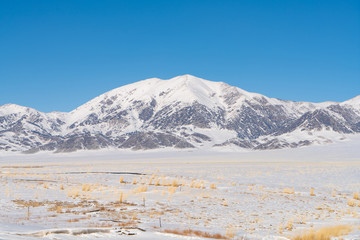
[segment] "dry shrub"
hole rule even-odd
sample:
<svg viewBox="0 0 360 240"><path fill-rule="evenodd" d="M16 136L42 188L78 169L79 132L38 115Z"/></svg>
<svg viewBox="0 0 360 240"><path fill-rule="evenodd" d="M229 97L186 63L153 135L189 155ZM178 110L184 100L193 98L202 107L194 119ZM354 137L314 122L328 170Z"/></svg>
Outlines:
<svg viewBox="0 0 360 240"><path fill-rule="evenodd" d="M360 200L360 198L359 194L360 196L359 192L354 192L353 194L353 198L357 200Z"/></svg>
<svg viewBox="0 0 360 240"><path fill-rule="evenodd" d="M73 219L69 219L65 221L71 223L75 222L77 222L81 221L77 218Z"/></svg>
<svg viewBox="0 0 360 240"><path fill-rule="evenodd" d="M62 206L57 206L56 209L56 213L62 213Z"/></svg>
<svg viewBox="0 0 360 240"><path fill-rule="evenodd" d="M161 185L164 186L168 185L167 184L165 178L165 176L163 175L161 175L162 183Z"/></svg>
<svg viewBox="0 0 360 240"><path fill-rule="evenodd" d="M117 226L121 226L120 223L110 223L105 222L101 223L91 223L87 225L88 227L93 228L108 228Z"/></svg>
<svg viewBox="0 0 360 240"><path fill-rule="evenodd" d="M226 232L225 236L229 238L234 238L236 234L236 230L233 226L229 226L226 228Z"/></svg>
<svg viewBox="0 0 360 240"><path fill-rule="evenodd" d="M152 175L149 179L148 185L152 185L152 181L154 180L155 176L153 173Z"/></svg>
<svg viewBox="0 0 360 240"><path fill-rule="evenodd" d="M135 193L140 193L148 191L147 190L147 186L143 185L139 185L141 186L137 186L139 187L134 190Z"/></svg>
<svg viewBox="0 0 360 240"><path fill-rule="evenodd" d="M174 179L171 186L174 187L178 187L179 186L178 181Z"/></svg>
<svg viewBox="0 0 360 240"><path fill-rule="evenodd" d="M176 187L168 187L168 190L169 194L174 194L176 191Z"/></svg>
<svg viewBox="0 0 360 240"><path fill-rule="evenodd" d="M123 199L124 201L123 197L124 199L123 192L120 192L119 202L122 203L123 203Z"/></svg>
<svg viewBox="0 0 360 240"><path fill-rule="evenodd" d="M67 193L67 196L75 199L75 198L79 197L79 190L75 188L72 188L74 189L70 189Z"/></svg>
<svg viewBox="0 0 360 240"><path fill-rule="evenodd" d="M55 211L57 213L62 213L63 207L60 202L58 203L52 203L53 205L47 209L49 210L47 211Z"/></svg>
<svg viewBox="0 0 360 240"><path fill-rule="evenodd" d="M25 207L37 207L44 206L49 203L45 202L36 202L29 200L31 201L19 200L14 200L12 201L18 205Z"/></svg>
<svg viewBox="0 0 360 240"><path fill-rule="evenodd" d="M294 188L284 188L283 193L290 194L294 194Z"/></svg>
<svg viewBox="0 0 360 240"><path fill-rule="evenodd" d="M135 184L133 185L137 184L137 179L135 177L132 182L132 184Z"/></svg>
<svg viewBox="0 0 360 240"><path fill-rule="evenodd" d="M204 189L205 187L204 186L204 182L202 179L200 182L196 182L194 187L200 189L200 188Z"/></svg>
<svg viewBox="0 0 360 240"><path fill-rule="evenodd" d="M118 225L120 227L135 227L137 226L137 222L133 219L128 221L123 222L119 222Z"/></svg>
<svg viewBox="0 0 360 240"><path fill-rule="evenodd" d="M210 186L211 189L216 189L217 188L216 184L212 183Z"/></svg>
<svg viewBox="0 0 360 240"><path fill-rule="evenodd" d="M354 227L347 225L340 225L336 226L333 226L321 228L317 230L311 229L307 231L306 231L299 235L292 238L292 240L331 240L332 237L337 237L341 236L346 235L352 231Z"/></svg>
<svg viewBox="0 0 360 240"><path fill-rule="evenodd" d="M352 207L355 207L356 205L355 201L354 200L349 198L348 201L348 203L347 204Z"/></svg>
<svg viewBox="0 0 360 240"><path fill-rule="evenodd" d="M91 190L91 185L89 184L83 184L82 187L82 191L86 192Z"/></svg>
<svg viewBox="0 0 360 240"><path fill-rule="evenodd" d="M293 224L293 220L290 220L286 223L285 228L286 230L291 231L292 231L294 227Z"/></svg>
<svg viewBox="0 0 360 240"><path fill-rule="evenodd" d="M310 196L315 196L314 192L314 188L312 187L311 189Z"/></svg>
<svg viewBox="0 0 360 240"><path fill-rule="evenodd" d="M336 196L336 192L335 188L332 192L332 197L335 197Z"/></svg>
<svg viewBox="0 0 360 240"><path fill-rule="evenodd" d="M119 181L120 183L124 183L124 178L125 177L121 176Z"/></svg>
<svg viewBox="0 0 360 240"><path fill-rule="evenodd" d="M213 234L201 231L193 230L190 229L186 230L177 230L179 229L171 230L167 229L162 232L167 233L169 233L178 235L189 236L194 236L206 238L219 239L229 239L229 238L218 233Z"/></svg>
<svg viewBox="0 0 360 240"><path fill-rule="evenodd" d="M360 207L360 201L359 201L349 198L348 201L348 205L352 207L356 207L356 206Z"/></svg>
<svg viewBox="0 0 360 240"><path fill-rule="evenodd" d="M279 234L283 234L283 230L281 222L278 227L278 230Z"/></svg>

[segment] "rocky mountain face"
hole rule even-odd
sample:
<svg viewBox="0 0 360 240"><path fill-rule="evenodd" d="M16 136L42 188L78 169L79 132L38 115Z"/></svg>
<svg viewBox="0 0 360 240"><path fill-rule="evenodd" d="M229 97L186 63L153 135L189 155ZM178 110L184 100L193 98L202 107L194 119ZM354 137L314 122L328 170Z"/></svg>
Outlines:
<svg viewBox="0 0 360 240"><path fill-rule="evenodd" d="M40 151L69 152L78 150L110 148L141 150L164 148L187 149L268 149L291 148L315 144L324 144L343 139L349 135L360 133L360 96L341 103L334 102L316 103L286 101L267 97L256 93L250 93L222 82L212 82L189 75L185 75L166 80L152 78L118 88L97 97L69 113L54 112L50 113L43 113L33 109L12 104L0 105L0 151L18 151L32 153Z"/></svg>

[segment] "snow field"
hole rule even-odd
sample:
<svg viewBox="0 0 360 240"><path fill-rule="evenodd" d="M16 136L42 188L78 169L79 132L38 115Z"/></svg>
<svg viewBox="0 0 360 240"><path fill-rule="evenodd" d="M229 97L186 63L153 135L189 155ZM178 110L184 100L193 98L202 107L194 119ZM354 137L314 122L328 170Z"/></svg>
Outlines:
<svg viewBox="0 0 360 240"><path fill-rule="evenodd" d="M0 239L29 239L37 234L50 239L60 235L62 239L84 238L89 239L101 237L108 239L115 238L120 235L135 239L168 239L169 237L186 238L186 236L171 234L201 231L197 238L201 238L205 233L211 236L217 235L232 239L293 238L301 232L313 228L342 225L355 227L344 239L360 238L359 224L360 210L359 192L360 188L360 162L356 160L328 161L264 160L248 160L241 155L209 154L196 156L196 154L179 154L179 158L170 153L157 154L144 157L140 154L104 157L100 154L86 155L59 155L49 160L47 155L20 155L0 162L0 206Z"/></svg>

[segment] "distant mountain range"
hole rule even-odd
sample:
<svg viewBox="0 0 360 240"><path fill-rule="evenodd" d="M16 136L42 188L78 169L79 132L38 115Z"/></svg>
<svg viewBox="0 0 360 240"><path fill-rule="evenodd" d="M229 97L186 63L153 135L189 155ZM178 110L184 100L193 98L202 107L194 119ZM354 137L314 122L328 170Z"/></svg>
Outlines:
<svg viewBox="0 0 360 240"><path fill-rule="evenodd" d="M251 93L222 82L214 82L188 75L184 75L167 80L152 78L114 89L95 98L69 113L59 112L43 113L31 108L10 104L0 106L0 151L15 151L33 153L40 151L69 152L79 150L108 148L141 150L167 148L182 149L213 149L226 150L249 149L269 149L292 148L316 144L325 144L344 139L350 134L360 134L360 95L345 102L331 102L317 103L288 101L271 98L255 93Z"/></svg>

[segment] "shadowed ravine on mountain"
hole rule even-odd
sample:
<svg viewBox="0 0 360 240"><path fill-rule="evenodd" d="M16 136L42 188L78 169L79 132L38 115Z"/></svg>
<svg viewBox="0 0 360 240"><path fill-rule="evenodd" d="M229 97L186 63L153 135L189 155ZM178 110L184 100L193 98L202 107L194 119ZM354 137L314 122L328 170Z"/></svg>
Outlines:
<svg viewBox="0 0 360 240"><path fill-rule="evenodd" d="M315 144L325 144L345 139L348 134L360 134L360 96L341 103L335 102L316 103L287 101L271 98L255 93L250 93L222 82L212 82L189 75L185 75L166 80L152 78L121 87L100 95L69 113L56 112L43 113L34 109L11 104L0 106L0 151L20 151L30 153L41 151L68 152L79 150L110 148L140 150L164 148L185 149L218 149L235 150L244 148L249 149L268 149L291 148Z"/></svg>

